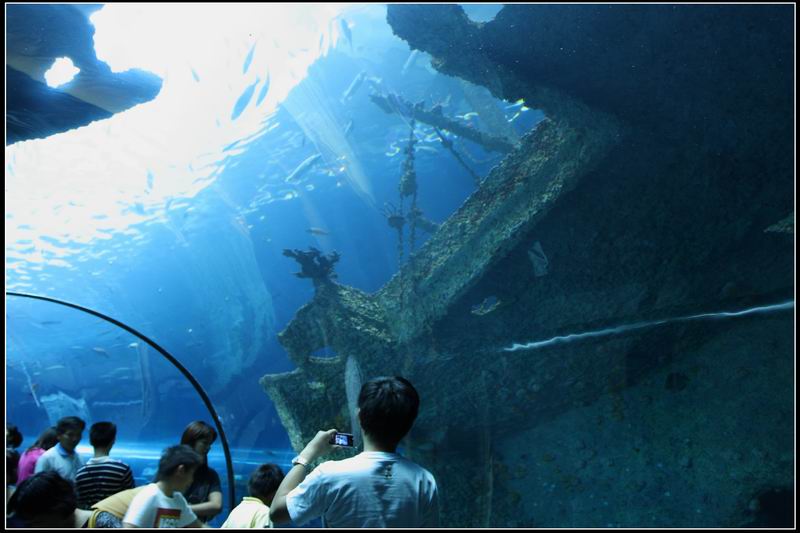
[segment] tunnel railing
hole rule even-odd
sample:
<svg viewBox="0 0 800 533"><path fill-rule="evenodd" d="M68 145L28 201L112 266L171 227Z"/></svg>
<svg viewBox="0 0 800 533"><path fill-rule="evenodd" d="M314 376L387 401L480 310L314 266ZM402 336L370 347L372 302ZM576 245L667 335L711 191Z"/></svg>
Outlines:
<svg viewBox="0 0 800 533"><path fill-rule="evenodd" d="M138 331L122 322L92 309L69 302L45 296L9 291L5 291L7 296L13 296L49 302L75 309L99 318L125 330L145 342L153 348L182 373L185 378L190 382L201 398L213 420L219 435L225 457L227 472L229 505L231 510L236 507L235 493L234 474L230 450L224 430L213 404L204 389L192 374L172 355L154 341Z"/></svg>

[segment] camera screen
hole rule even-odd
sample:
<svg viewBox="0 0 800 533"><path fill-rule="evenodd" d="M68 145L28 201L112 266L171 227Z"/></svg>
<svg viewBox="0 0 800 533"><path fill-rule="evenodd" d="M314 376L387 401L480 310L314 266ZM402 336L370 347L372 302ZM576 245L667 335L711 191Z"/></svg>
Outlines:
<svg viewBox="0 0 800 533"><path fill-rule="evenodd" d="M352 446L351 439L352 438L350 435L337 433L334 438L334 444L341 446Z"/></svg>

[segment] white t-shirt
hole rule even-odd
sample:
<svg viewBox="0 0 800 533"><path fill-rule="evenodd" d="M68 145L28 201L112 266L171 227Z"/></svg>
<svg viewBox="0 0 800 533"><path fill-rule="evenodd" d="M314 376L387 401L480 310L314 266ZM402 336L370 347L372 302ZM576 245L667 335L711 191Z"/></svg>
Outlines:
<svg viewBox="0 0 800 533"><path fill-rule="evenodd" d="M438 493L434 476L425 469L396 453L378 452L363 452L357 456L345 460L324 462L308 475L301 484L287 494L286 501L287 509L292 520L297 525L302 525L315 518L322 517L324 527L352 528L367 527L439 527Z"/></svg>
<svg viewBox="0 0 800 533"><path fill-rule="evenodd" d="M179 492L174 492L172 497L167 497L160 489L155 482L144 487L133 499L122 521L141 527L156 528L176 528L183 527L196 521L197 517L190 507L183 495Z"/></svg>

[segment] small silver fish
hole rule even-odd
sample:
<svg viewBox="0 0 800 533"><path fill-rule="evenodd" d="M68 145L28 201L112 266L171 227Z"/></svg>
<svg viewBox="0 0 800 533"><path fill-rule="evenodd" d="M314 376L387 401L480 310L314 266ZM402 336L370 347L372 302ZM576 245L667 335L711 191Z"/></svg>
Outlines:
<svg viewBox="0 0 800 533"><path fill-rule="evenodd" d="M311 156L301 163L284 181L288 183L293 183L299 180L300 177L306 172L311 169L316 162L321 158L321 154L316 154Z"/></svg>
<svg viewBox="0 0 800 533"><path fill-rule="evenodd" d="M345 19L340 19L340 23L342 30L343 34L347 40L352 52L353 45L352 38L352 34L348 24Z"/></svg>
<svg viewBox="0 0 800 533"><path fill-rule="evenodd" d="M417 151L424 151L432 153L438 153L438 152L435 148L428 146L420 145L418 145L415 147Z"/></svg>
<svg viewBox="0 0 800 533"><path fill-rule="evenodd" d="M490 313L497 309L500 305L501 301L494 296L491 296L484 299L480 304L472 306L471 313L478 316L482 316Z"/></svg>
<svg viewBox="0 0 800 533"><path fill-rule="evenodd" d="M415 63L419 55L420 51L415 48L410 54L401 70L401 76L404 76L409 68Z"/></svg>
<svg viewBox="0 0 800 533"><path fill-rule="evenodd" d="M353 80L349 86L346 90L341 99L341 103L343 104L347 102L364 82L367 76L365 71L361 71Z"/></svg>
<svg viewBox="0 0 800 533"><path fill-rule="evenodd" d="M519 108L523 106L524 106L524 99L520 99L518 100L512 104L505 107L506 110L511 110Z"/></svg>
<svg viewBox="0 0 800 533"><path fill-rule="evenodd" d="M313 235L324 236L329 236L330 234L325 230L320 228L314 227L309 227L305 232L309 233Z"/></svg>
<svg viewBox="0 0 800 533"><path fill-rule="evenodd" d="M398 154L400 153L401 149L397 146L391 146L392 150L388 152L385 152L385 155L389 157L393 157Z"/></svg>

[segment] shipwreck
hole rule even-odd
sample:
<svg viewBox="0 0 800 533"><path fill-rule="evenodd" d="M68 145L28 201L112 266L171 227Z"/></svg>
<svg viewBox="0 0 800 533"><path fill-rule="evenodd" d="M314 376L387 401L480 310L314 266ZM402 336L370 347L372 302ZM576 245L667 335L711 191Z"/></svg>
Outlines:
<svg viewBox="0 0 800 533"><path fill-rule="evenodd" d="M491 23L474 23L455 5L389 5L387 22L411 47L431 54L438 71L487 87L496 97L542 109L548 118L514 145L462 206L432 234L384 287L372 294L332 282L317 284L315 295L279 336L297 370L261 378L262 387L274 402L295 449L300 450L322 428L352 429L345 384L347 360L355 361L365 377L401 374L414 382L423 400L418 420L402 447L404 453L433 472L440 487L443 527L734 527L768 522L762 510L793 488L793 313L751 313L731 320L669 320L793 301L793 32L790 6L506 5ZM607 329L612 333L510 351L512 345ZM613 330L620 325L660 322L658 326ZM314 357L324 347L337 355Z"/></svg>

